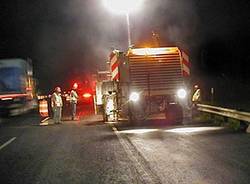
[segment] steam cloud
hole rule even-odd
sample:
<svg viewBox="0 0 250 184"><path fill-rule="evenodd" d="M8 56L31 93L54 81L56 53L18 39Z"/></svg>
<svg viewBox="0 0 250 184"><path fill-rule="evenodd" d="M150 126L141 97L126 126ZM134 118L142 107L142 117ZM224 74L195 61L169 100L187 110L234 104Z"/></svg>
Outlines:
<svg viewBox="0 0 250 184"><path fill-rule="evenodd" d="M54 81L57 83L76 73L77 74L105 68L108 55L112 48L120 49L125 51L127 47L127 28L125 16L113 14L104 8L101 0L72 0L70 1L61 1L59 7L53 6L53 8L48 10L50 13L47 20L41 25L41 29L39 33L38 47L37 51L42 62L41 66L47 68L45 72L49 71L52 76L61 76L63 77ZM197 33L197 26L198 20L194 6L190 1L180 0L176 1L166 0L155 0L153 1L145 0L143 7L139 10L130 14L131 29L132 35L132 41L135 45L139 45L144 42L150 42L152 38L151 35L152 31L156 31L160 35L161 45L176 45L188 50L193 46L189 43L198 44Z"/></svg>

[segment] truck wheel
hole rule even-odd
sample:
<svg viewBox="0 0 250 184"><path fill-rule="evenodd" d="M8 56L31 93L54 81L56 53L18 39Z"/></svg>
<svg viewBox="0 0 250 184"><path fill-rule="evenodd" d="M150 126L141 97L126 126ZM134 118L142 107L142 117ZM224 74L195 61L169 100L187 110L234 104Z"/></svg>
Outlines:
<svg viewBox="0 0 250 184"><path fill-rule="evenodd" d="M167 123L174 124L182 123L183 121L183 110L181 106L177 104L172 104L174 105L169 105L167 109L166 110L165 115Z"/></svg>

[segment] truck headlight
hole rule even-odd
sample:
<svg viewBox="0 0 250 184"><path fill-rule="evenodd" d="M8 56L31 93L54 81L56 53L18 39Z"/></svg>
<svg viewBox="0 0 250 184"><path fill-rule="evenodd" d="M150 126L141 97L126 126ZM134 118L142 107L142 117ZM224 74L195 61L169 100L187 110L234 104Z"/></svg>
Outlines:
<svg viewBox="0 0 250 184"><path fill-rule="evenodd" d="M139 100L139 94L136 92L132 92L129 97L129 100L135 102Z"/></svg>
<svg viewBox="0 0 250 184"><path fill-rule="evenodd" d="M177 94L178 98L182 99L186 98L187 93L185 89L179 89L177 92Z"/></svg>

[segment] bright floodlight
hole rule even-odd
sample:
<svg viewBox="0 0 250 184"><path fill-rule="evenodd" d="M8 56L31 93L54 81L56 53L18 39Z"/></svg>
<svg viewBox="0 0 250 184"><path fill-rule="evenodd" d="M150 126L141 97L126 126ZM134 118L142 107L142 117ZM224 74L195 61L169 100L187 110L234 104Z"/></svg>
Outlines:
<svg viewBox="0 0 250 184"><path fill-rule="evenodd" d="M139 94L135 92L132 92L129 97L129 100L135 102L139 100Z"/></svg>
<svg viewBox="0 0 250 184"><path fill-rule="evenodd" d="M180 99L184 99L185 98L187 94L186 90L182 89L180 89L177 91L177 95Z"/></svg>
<svg viewBox="0 0 250 184"><path fill-rule="evenodd" d="M139 8L142 4L143 0L103 0L104 5L111 11L118 13L123 13L127 14Z"/></svg>

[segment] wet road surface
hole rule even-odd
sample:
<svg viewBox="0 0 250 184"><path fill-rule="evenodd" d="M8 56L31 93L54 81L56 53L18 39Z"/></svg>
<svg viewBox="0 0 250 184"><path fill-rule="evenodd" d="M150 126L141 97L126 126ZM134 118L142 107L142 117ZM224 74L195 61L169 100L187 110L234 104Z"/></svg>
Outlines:
<svg viewBox="0 0 250 184"><path fill-rule="evenodd" d="M184 183L205 184L224 183L228 184L239 183L245 184L250 183L250 134L234 132L230 130L219 127L215 127L208 124L190 126L179 126L151 125L129 126L124 123L115 123L113 124L103 123L100 116L87 115L83 116L77 121L66 120L60 125L39 126L41 118L35 113L31 113L20 117L15 117L1 122L0 129L0 183L114 183Z"/></svg>

